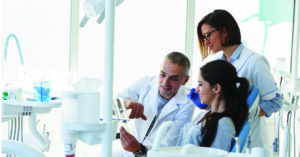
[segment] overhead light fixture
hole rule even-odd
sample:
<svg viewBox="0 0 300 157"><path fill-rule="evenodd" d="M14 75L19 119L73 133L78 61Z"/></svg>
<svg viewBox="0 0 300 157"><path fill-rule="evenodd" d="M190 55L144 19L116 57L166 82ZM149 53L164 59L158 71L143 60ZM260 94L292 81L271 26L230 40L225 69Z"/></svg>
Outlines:
<svg viewBox="0 0 300 157"><path fill-rule="evenodd" d="M97 22L99 24L101 24L105 16L105 0L85 0L83 4L83 8L85 13L85 15L81 21L80 23L80 27L84 27L85 25L91 17L97 16L99 15ZM120 5L124 0L116 0L116 6Z"/></svg>

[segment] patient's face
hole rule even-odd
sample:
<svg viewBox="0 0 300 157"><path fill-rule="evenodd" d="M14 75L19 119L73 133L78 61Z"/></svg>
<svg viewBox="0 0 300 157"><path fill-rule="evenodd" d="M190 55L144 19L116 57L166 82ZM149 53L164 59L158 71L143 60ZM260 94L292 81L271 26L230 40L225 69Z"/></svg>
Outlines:
<svg viewBox="0 0 300 157"><path fill-rule="evenodd" d="M184 67L173 63L168 59L166 59L162 65L161 70L159 76L159 94L165 99L170 99L174 96L175 96L181 85L183 85L187 82L185 81L187 76L184 75Z"/></svg>
<svg viewBox="0 0 300 157"><path fill-rule="evenodd" d="M198 82L197 89L195 89L199 92L201 103L204 104L209 104L211 105L216 95L212 90L212 89L209 83L203 79L201 72L201 70L198 77Z"/></svg>

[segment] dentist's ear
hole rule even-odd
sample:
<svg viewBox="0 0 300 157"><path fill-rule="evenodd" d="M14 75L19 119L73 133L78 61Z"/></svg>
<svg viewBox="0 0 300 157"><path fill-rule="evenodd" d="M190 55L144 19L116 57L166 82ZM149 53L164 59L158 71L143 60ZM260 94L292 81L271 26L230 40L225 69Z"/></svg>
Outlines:
<svg viewBox="0 0 300 157"><path fill-rule="evenodd" d="M181 84L184 85L189 81L190 76L188 74L185 78L183 83Z"/></svg>

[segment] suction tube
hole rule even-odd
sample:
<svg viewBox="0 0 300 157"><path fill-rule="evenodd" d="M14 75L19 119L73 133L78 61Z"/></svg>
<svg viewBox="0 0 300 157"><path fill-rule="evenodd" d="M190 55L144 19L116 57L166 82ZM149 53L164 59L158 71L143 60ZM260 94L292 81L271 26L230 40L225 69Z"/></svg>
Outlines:
<svg viewBox="0 0 300 157"><path fill-rule="evenodd" d="M159 151L161 139L163 138L164 135L165 137L166 132L169 127L173 125L173 122L171 121L166 121L168 122L164 122L159 128L159 129L156 134L155 138L153 142L152 149L154 151Z"/></svg>
<svg viewBox="0 0 300 157"><path fill-rule="evenodd" d="M287 124L285 130L285 135L283 149L283 155L281 156L286 157L287 157L287 152L289 145L289 135L290 127L289 123L290 124L291 112L290 110L287 115Z"/></svg>

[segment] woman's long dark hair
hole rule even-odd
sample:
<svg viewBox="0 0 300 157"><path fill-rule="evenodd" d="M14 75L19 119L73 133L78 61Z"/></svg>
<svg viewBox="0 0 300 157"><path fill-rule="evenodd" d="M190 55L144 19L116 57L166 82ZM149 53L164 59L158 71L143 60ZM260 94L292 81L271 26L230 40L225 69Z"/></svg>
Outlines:
<svg viewBox="0 0 300 157"><path fill-rule="evenodd" d="M217 60L208 63L200 68L203 79L209 83L212 88L217 84L220 84L221 88L221 96L225 101L225 111L221 113L208 113L206 117L206 121L204 126L201 131L202 139L200 146L204 146L209 147L214 140L216 135L218 124L219 119L226 117L231 117L233 121L237 136L240 131L244 123L247 119L248 115L248 109L247 100L249 84L247 79L238 77L236 70L234 66L228 62L223 60Z"/></svg>

